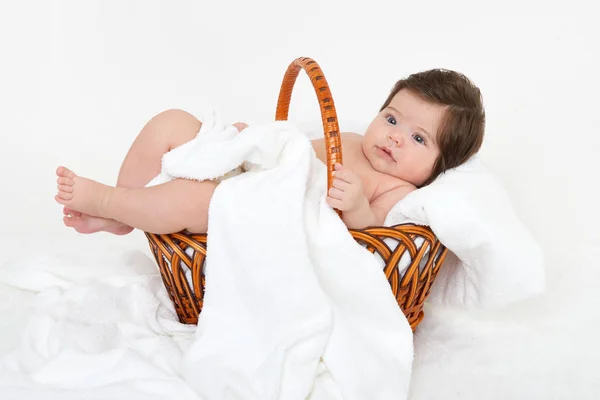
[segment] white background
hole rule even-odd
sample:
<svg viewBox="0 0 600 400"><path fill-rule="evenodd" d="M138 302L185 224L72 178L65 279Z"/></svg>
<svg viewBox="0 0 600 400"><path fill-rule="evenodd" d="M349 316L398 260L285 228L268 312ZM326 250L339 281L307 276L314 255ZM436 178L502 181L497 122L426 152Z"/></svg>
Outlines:
<svg viewBox="0 0 600 400"><path fill-rule="evenodd" d="M493 393L511 398L591 398L600 385L592 372L600 362L596 339L600 329L598 299L600 246L597 174L600 168L599 33L597 13L574 2L559 6L546 2L503 3L495 8L439 0L420 5L399 1L202 1L56 1L1 1L0 8L0 167L2 171L0 221L0 253L9 254L26 247L28 252L45 251L41 244L55 243L76 253L78 243L144 248L148 247L140 231L119 239L103 233L83 238L63 227L61 207L52 201L56 190L54 171L60 163L106 184L114 184L121 162L135 136L150 117L166 108L183 108L194 113L208 105L218 108L228 121L264 122L272 119L283 72L294 58L305 55L317 60L325 72L335 100L342 129L353 121L368 122L376 113L395 80L417 71L437 66L462 71L482 89L488 120L481 157L497 174L507 188L518 215L541 244L546 261L548 289L544 296L495 314L481 314L477 318L498 322L503 319L546 321L544 345L520 358L520 373L501 376L511 384L501 384L498 372L457 374L452 363L415 371L414 397L474 398L473 386L499 384ZM307 78L300 76L292 105L292 119L319 121L318 108ZM515 337L499 344L498 354L514 351Z"/></svg>

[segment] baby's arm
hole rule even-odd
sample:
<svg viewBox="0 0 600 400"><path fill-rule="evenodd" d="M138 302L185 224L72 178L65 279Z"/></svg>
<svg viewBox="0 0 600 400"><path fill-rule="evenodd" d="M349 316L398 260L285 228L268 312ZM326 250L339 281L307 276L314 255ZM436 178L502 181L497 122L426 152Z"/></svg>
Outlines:
<svg viewBox="0 0 600 400"><path fill-rule="evenodd" d="M346 169L340 164L335 164L335 178L328 193L327 200L328 204L342 212L342 219L349 229L361 229L370 226L375 226L381 218L379 210L371 207L368 200L363 191L362 183L360 178L350 170Z"/></svg>
<svg viewBox="0 0 600 400"><path fill-rule="evenodd" d="M364 229L371 226L383 226L387 215L393 206L404 196L414 189L409 186L396 189L380 196L371 203L365 203L361 202L361 206L353 210L343 212L342 219L349 229ZM367 200L365 195L363 194L364 199Z"/></svg>
<svg viewBox="0 0 600 400"><path fill-rule="evenodd" d="M343 212L342 219L346 225L350 229L363 229L370 226L379 226L382 224L377 222L380 219L375 210L371 207L367 200L366 204L362 203L362 205L355 209Z"/></svg>
<svg viewBox="0 0 600 400"><path fill-rule="evenodd" d="M369 203L369 199L365 196L360 178L352 172L337 164L335 167L335 177L332 188L329 190L327 201L331 206L342 211L342 218L347 227L351 229L362 229L372 226L382 226L389 212L394 205L410 192L415 189L412 185L401 186L379 196L373 202Z"/></svg>

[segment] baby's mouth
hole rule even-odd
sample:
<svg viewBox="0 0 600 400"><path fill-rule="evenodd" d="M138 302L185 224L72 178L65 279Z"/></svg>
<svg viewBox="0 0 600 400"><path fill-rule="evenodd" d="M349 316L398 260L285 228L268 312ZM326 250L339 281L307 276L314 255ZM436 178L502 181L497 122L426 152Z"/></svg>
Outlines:
<svg viewBox="0 0 600 400"><path fill-rule="evenodd" d="M389 158L394 161L395 161L395 159L390 149L386 147L381 147L377 146L377 150L384 156Z"/></svg>

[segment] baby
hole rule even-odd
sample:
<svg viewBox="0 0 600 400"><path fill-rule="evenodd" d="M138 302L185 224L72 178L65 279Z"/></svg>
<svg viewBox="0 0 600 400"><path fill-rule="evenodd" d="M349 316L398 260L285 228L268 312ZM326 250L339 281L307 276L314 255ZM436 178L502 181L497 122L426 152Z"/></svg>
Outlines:
<svg viewBox="0 0 600 400"><path fill-rule="evenodd" d="M341 133L344 165L335 165L335 178L327 197L328 204L343 212L343 220L349 229L361 229L371 226L381 226L392 207L412 190L430 183L441 173L462 164L478 151L483 141L485 117L480 91L463 75L453 71L436 69L413 74L397 82L383 105L363 135L352 133ZM168 110L152 118L144 127L132 145L121 167L116 187L112 187L81 177L64 167L58 167L58 193L54 199L64 206L64 224L81 233L105 231L117 234L127 234L135 228L155 234L173 233L185 230L194 233L206 233L208 224L208 206L217 183L213 181L198 181L178 179L153 187L143 187L160 172L162 154L194 138L202 125L194 116L180 110ZM317 157L326 163L324 139L311 141ZM236 122L235 127L241 132L248 125Z"/></svg>

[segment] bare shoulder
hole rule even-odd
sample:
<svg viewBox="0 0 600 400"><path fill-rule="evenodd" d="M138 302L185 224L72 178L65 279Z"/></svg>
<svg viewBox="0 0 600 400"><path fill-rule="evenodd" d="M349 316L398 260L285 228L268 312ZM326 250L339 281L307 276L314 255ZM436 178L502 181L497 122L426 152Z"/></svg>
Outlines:
<svg viewBox="0 0 600 400"><path fill-rule="evenodd" d="M342 132L340 135L342 142L343 145L348 143L349 142L353 143L362 141L363 136L356 133L348 132ZM322 143L326 140L323 137L319 138L310 140L313 144L317 144Z"/></svg>
<svg viewBox="0 0 600 400"><path fill-rule="evenodd" d="M358 142L362 141L363 137L363 135L351 132L343 132L342 131L341 136L342 141L348 140L353 142L360 141Z"/></svg>
<svg viewBox="0 0 600 400"><path fill-rule="evenodd" d="M362 135L354 133L346 132L342 132L341 135L342 150L343 152L342 154L346 156L344 159L351 159L356 158L352 155L354 155L359 147L362 140ZM325 163L326 159L325 139L322 138L310 140L312 145L318 158Z"/></svg>

